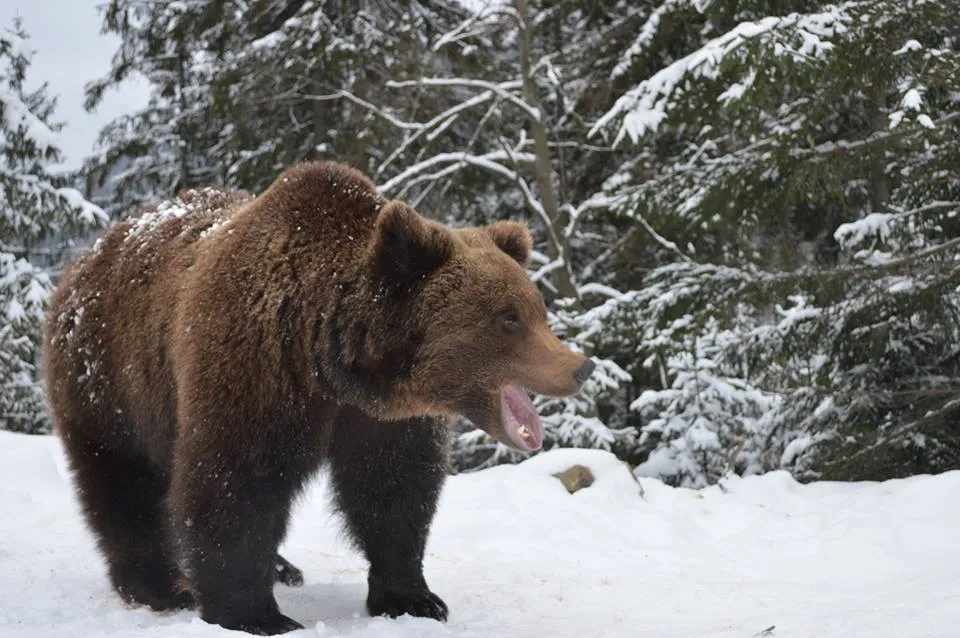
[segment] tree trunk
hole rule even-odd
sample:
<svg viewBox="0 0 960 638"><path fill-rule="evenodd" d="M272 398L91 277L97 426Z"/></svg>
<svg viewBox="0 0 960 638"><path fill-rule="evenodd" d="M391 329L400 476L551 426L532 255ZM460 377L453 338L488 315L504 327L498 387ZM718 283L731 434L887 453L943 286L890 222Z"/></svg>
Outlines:
<svg viewBox="0 0 960 638"><path fill-rule="evenodd" d="M552 278L561 296L575 299L578 305L580 301L568 259L568 248L563 233L565 221L560 211L556 191L552 180L551 159L548 143L548 135L544 121L544 115L539 102L535 81L531 74L532 60L531 30L528 18L527 0L516 0L515 5L518 21L519 57L525 102L537 111L537 118L530 117L530 128L534 143L534 152L536 159L534 167L536 180L542 204L551 224L552 236L557 239L548 238L548 253L551 260L562 259L563 266L553 272Z"/></svg>
<svg viewBox="0 0 960 638"><path fill-rule="evenodd" d="M179 182L175 188L175 192L168 195L173 196L182 189L193 186L190 173L190 165L189 161L190 143L186 141L190 139L189 131L185 130L183 124L188 107L185 95L187 78L185 69L187 62L187 53L181 48L178 52L177 66L178 90L177 98L179 109L179 120L177 126L177 135L182 142L178 150L181 175Z"/></svg>
<svg viewBox="0 0 960 638"><path fill-rule="evenodd" d="M868 167L869 173L870 198L871 212L880 212L885 211L890 198L890 187L888 178L886 174L886 142L880 142L874 147ZM874 87L869 115L870 134L887 131L888 127L888 115L886 111L885 96L885 86L879 85Z"/></svg>

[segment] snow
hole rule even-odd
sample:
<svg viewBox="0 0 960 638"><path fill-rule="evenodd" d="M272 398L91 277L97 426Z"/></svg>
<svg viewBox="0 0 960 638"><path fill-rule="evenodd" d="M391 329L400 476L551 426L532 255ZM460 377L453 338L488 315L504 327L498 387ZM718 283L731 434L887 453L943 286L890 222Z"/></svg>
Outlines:
<svg viewBox="0 0 960 638"><path fill-rule="evenodd" d="M427 579L452 608L448 624L407 617L393 620L365 616L366 563L346 544L319 479L298 505L284 554L305 571L306 585L300 589L276 588L281 608L309 628L289 635L381 638L509 636L513 637L750 638L773 626L773 638L927 638L955 636L960 622L960 556L955 540L960 520L960 472L879 483L799 485L785 471L744 479L733 478L703 491L670 488L653 479L636 480L613 455L595 450L554 450L524 462L451 478L443 494L426 556ZM75 504L58 440L0 432L0 546L0 636L41 638L168 637L240 636L202 622L194 611L163 615L123 606L108 587L104 569ZM570 496L552 474L578 463L593 469L594 485Z"/></svg>
<svg viewBox="0 0 960 638"><path fill-rule="evenodd" d="M615 80L630 71L635 60L641 57L655 37L658 31L663 17L673 11L683 8L687 3L682 0L667 0L650 13L631 46L624 52L621 59L611 73L611 79Z"/></svg>
<svg viewBox="0 0 960 638"><path fill-rule="evenodd" d="M107 214L98 206L87 201L79 191L73 188L64 187L57 189L58 196L61 197L70 208L75 210L78 217L82 222L89 225L106 224L109 220Z"/></svg>
<svg viewBox="0 0 960 638"><path fill-rule="evenodd" d="M223 220L217 221L212 224L207 228L200 233L199 237L202 239L209 237L214 234L222 228L230 226L230 219Z"/></svg>
<svg viewBox="0 0 960 638"><path fill-rule="evenodd" d="M916 40L910 39L899 49L893 52L893 55L898 56L902 55L906 53L923 49L923 46Z"/></svg>
<svg viewBox="0 0 960 638"><path fill-rule="evenodd" d="M0 84L0 103L4 105L5 127L12 131L22 129L24 136L35 144L38 150L42 151L57 147L57 135L50 127L34 114L13 90L4 84Z"/></svg>
<svg viewBox="0 0 960 638"><path fill-rule="evenodd" d="M923 100L920 92L915 87L906 92L901 100L901 108L919 111L923 103Z"/></svg>
<svg viewBox="0 0 960 638"><path fill-rule="evenodd" d="M928 114L920 112L923 105L923 96L922 91L916 88L911 88L902 96L899 109L890 113L888 117L889 121L889 129L892 130L898 127L908 111L912 111L916 114L915 117L918 123L925 128L930 129L936 128L936 126Z"/></svg>
<svg viewBox="0 0 960 638"><path fill-rule="evenodd" d="M623 293L607 285L595 282L589 282L578 287L578 291L581 295L596 294L615 299L620 299L623 297Z"/></svg>
<svg viewBox="0 0 960 638"><path fill-rule="evenodd" d="M732 84L723 92L718 97L718 101L722 103L724 106L741 99L754 84L756 79L756 70L752 68L742 82Z"/></svg>
<svg viewBox="0 0 960 638"><path fill-rule="evenodd" d="M503 0L458 0L459 4L469 11L473 12L475 14L479 14L483 12L501 8L504 3Z"/></svg>
<svg viewBox="0 0 960 638"><path fill-rule="evenodd" d="M12 298L7 302L6 318L9 323L16 323L25 320L27 316L27 314L23 306L16 298Z"/></svg>
<svg viewBox="0 0 960 638"><path fill-rule="evenodd" d="M834 237L840 246L855 246L861 244L871 237L878 237L882 240L886 240L889 236L892 221L897 217L893 214L889 213L870 213L862 219L839 225L834 233Z"/></svg>
<svg viewBox="0 0 960 638"><path fill-rule="evenodd" d="M813 438L808 436L805 436L792 440L785 448L780 461L781 467L787 467L813 443Z"/></svg>

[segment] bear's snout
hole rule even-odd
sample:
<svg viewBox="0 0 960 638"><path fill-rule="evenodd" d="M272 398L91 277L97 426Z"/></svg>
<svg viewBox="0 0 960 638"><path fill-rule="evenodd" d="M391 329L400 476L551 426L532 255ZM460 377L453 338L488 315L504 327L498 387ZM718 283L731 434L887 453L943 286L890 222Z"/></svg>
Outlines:
<svg viewBox="0 0 960 638"><path fill-rule="evenodd" d="M573 378L578 387L581 388L589 378L597 366L592 360L586 359L583 363L573 374Z"/></svg>
<svg viewBox="0 0 960 638"><path fill-rule="evenodd" d="M517 376L510 381L541 395L558 397L571 395L577 393L595 369L595 364L581 355L572 351L547 329L544 327L533 343L531 348L523 353Z"/></svg>

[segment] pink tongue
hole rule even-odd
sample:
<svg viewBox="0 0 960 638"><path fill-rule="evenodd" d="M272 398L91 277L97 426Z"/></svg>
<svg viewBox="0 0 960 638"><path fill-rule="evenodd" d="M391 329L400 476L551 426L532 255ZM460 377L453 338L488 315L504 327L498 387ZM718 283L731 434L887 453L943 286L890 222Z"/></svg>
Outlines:
<svg viewBox="0 0 960 638"><path fill-rule="evenodd" d="M502 426L509 440L518 450L535 451L541 447L543 439L543 430L539 415L524 389L513 386L506 386L501 392Z"/></svg>

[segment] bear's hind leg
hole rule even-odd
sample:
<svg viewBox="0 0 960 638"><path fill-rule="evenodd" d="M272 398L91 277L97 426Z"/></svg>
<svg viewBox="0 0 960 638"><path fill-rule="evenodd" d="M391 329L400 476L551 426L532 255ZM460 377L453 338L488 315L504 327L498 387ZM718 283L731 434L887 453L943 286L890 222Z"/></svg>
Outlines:
<svg viewBox="0 0 960 638"><path fill-rule="evenodd" d="M303 585L304 581L304 576L302 571L291 563L281 555L277 554L275 568L276 572L275 575L278 582L290 587L299 587Z"/></svg>
<svg viewBox="0 0 960 638"><path fill-rule="evenodd" d="M291 503L301 483L292 467L281 458L268 454L248 458L224 453L206 454L205 450L225 448L194 440L176 451L170 499L176 549L184 574L197 598L203 620L227 628L260 635L275 635L304 627L281 613L273 593L274 585L280 575L278 569L287 563L278 555L277 549L285 534Z"/></svg>
<svg viewBox="0 0 960 638"><path fill-rule="evenodd" d="M108 564L110 578L115 590L127 603L147 605L155 610L185 609L193 606L192 595L179 587L179 573L170 555L168 540L169 518L164 501L167 490L167 479L144 458L134 458L121 454L77 433L76 428L61 428L62 437L86 519L98 539L98 545Z"/></svg>
<svg viewBox="0 0 960 638"><path fill-rule="evenodd" d="M424 578L422 565L428 533L445 476L450 433L444 424L434 419L420 418L397 422L377 422L355 411L351 411L338 421L331 450L333 482L337 506L344 515L351 535L370 563L367 608L371 615L396 617L404 614L446 620L448 613L447 605L430 590Z"/></svg>

